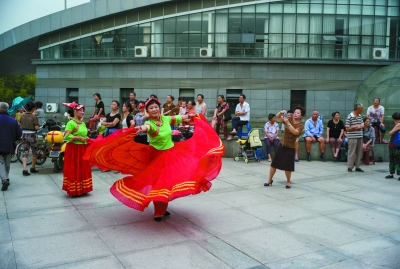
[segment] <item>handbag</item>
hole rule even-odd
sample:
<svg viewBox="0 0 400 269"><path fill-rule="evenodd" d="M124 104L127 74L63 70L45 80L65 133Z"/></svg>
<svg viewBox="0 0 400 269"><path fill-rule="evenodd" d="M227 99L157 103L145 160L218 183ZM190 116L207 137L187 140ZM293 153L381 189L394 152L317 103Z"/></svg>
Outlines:
<svg viewBox="0 0 400 269"><path fill-rule="evenodd" d="M394 135L393 143L394 147L400 147L400 130L398 130Z"/></svg>
<svg viewBox="0 0 400 269"><path fill-rule="evenodd" d="M224 112L223 117L224 121L228 121L232 119L232 117L229 109L228 109Z"/></svg>

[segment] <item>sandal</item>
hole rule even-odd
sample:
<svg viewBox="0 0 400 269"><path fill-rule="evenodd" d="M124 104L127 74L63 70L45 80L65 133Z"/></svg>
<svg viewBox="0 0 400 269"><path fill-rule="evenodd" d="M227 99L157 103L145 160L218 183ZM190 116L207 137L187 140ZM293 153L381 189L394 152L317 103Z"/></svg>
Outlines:
<svg viewBox="0 0 400 269"><path fill-rule="evenodd" d="M392 175L388 175L384 177L387 179L390 179L395 177Z"/></svg>

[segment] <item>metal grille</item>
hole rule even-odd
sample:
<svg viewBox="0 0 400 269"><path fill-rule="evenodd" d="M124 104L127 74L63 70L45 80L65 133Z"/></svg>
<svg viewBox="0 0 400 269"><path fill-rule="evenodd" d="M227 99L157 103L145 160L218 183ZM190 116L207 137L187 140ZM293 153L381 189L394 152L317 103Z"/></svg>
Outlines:
<svg viewBox="0 0 400 269"><path fill-rule="evenodd" d="M127 15L127 23L137 22L138 20L138 12L136 11L132 12L128 12Z"/></svg>
<svg viewBox="0 0 400 269"><path fill-rule="evenodd" d="M188 1L180 1L182 2L178 2L177 5L177 13L189 11L189 7L188 3L189 5Z"/></svg>
<svg viewBox="0 0 400 269"><path fill-rule="evenodd" d="M163 6L161 5L157 5L159 6L153 6L151 9L151 18L159 17L163 16Z"/></svg>
<svg viewBox="0 0 400 269"><path fill-rule="evenodd" d="M242 0L229 0L229 4L235 4L242 3Z"/></svg>
<svg viewBox="0 0 400 269"><path fill-rule="evenodd" d="M216 6L219 6L228 5L228 0L216 0Z"/></svg>
<svg viewBox="0 0 400 269"><path fill-rule="evenodd" d="M67 29L60 32L60 40L63 41L61 40L66 40L70 38L70 34L69 29Z"/></svg>
<svg viewBox="0 0 400 269"><path fill-rule="evenodd" d="M49 41L49 35L46 35L39 38L39 46L42 47L50 44Z"/></svg>
<svg viewBox="0 0 400 269"><path fill-rule="evenodd" d="M115 16L115 26L123 25L126 24L126 13L122 13Z"/></svg>
<svg viewBox="0 0 400 269"><path fill-rule="evenodd" d="M142 21L140 20L145 20L150 19L150 9L148 8L146 9L140 10L139 13L139 20Z"/></svg>
<svg viewBox="0 0 400 269"><path fill-rule="evenodd" d="M208 8L215 7L215 0L203 0L203 8Z"/></svg>
<svg viewBox="0 0 400 269"><path fill-rule="evenodd" d="M168 3L164 5L164 15L171 15L176 13L176 3L174 2L172 3Z"/></svg>
<svg viewBox="0 0 400 269"><path fill-rule="evenodd" d="M81 31L80 26L76 26L71 28L70 29L70 37L72 38L80 36L81 34L80 29Z"/></svg>
<svg viewBox="0 0 400 269"><path fill-rule="evenodd" d="M92 24L92 31L94 32L102 30L102 20L96 20L98 21L93 21Z"/></svg>
<svg viewBox="0 0 400 269"><path fill-rule="evenodd" d="M110 16L112 17L104 18L103 21L103 29L106 29L114 27L114 16Z"/></svg>
<svg viewBox="0 0 400 269"><path fill-rule="evenodd" d="M198 10L202 8L202 1L195 0L191 0L190 3L190 8L191 12L193 10Z"/></svg>
<svg viewBox="0 0 400 269"><path fill-rule="evenodd" d="M82 35L91 33L91 24L90 22L88 23L82 24L81 27L81 33Z"/></svg>

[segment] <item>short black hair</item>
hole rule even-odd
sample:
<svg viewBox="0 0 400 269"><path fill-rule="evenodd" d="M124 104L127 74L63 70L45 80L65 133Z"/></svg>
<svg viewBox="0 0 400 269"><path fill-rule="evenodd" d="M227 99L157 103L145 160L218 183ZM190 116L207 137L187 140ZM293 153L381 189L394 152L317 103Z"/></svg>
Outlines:
<svg viewBox="0 0 400 269"><path fill-rule="evenodd" d="M225 102L225 98L224 95L220 94L222 95L218 95L218 97L221 97Z"/></svg>
<svg viewBox="0 0 400 269"><path fill-rule="evenodd" d="M28 111L32 111L35 107L36 109L36 106L34 102L31 101L26 104L26 110Z"/></svg>
<svg viewBox="0 0 400 269"><path fill-rule="evenodd" d="M392 115L392 119L395 120L400 120L400 112L396 112Z"/></svg>
<svg viewBox="0 0 400 269"><path fill-rule="evenodd" d="M337 111L336 111L332 113L332 118L335 117L336 114L340 114L339 115L341 114Z"/></svg>
<svg viewBox="0 0 400 269"><path fill-rule="evenodd" d="M192 100L191 99L187 101L186 103L187 105L190 101L193 107L194 106L197 104Z"/></svg>
<svg viewBox="0 0 400 269"><path fill-rule="evenodd" d="M115 100L113 100L111 101L116 103L119 108L120 106L120 105L119 101Z"/></svg>
<svg viewBox="0 0 400 269"><path fill-rule="evenodd" d="M150 97L150 98L154 98L158 100L158 98L155 94L151 94Z"/></svg>
<svg viewBox="0 0 400 269"><path fill-rule="evenodd" d="M286 112L289 113L294 113L294 111L290 109Z"/></svg>
<svg viewBox="0 0 400 269"><path fill-rule="evenodd" d="M93 96L97 96L100 100L102 99L100 94L98 93L94 93Z"/></svg>
<svg viewBox="0 0 400 269"><path fill-rule="evenodd" d="M42 108L43 104L41 101L36 101L35 104L37 108Z"/></svg>
<svg viewBox="0 0 400 269"><path fill-rule="evenodd" d="M204 99L204 95L202 94L198 94L197 97L199 96L203 97L201 98Z"/></svg>
<svg viewBox="0 0 400 269"><path fill-rule="evenodd" d="M246 99L246 96L243 94L238 95L243 97L243 99Z"/></svg>
<svg viewBox="0 0 400 269"><path fill-rule="evenodd" d="M268 115L268 120L270 120L276 116L275 114L271 113Z"/></svg>
<svg viewBox="0 0 400 269"><path fill-rule="evenodd" d="M130 101L129 100L124 103L124 104L126 108L128 108L129 113L130 112L134 112L133 111Z"/></svg>
<svg viewBox="0 0 400 269"><path fill-rule="evenodd" d="M366 120L370 120L370 119L366 117L364 118L363 119L364 124L366 121Z"/></svg>

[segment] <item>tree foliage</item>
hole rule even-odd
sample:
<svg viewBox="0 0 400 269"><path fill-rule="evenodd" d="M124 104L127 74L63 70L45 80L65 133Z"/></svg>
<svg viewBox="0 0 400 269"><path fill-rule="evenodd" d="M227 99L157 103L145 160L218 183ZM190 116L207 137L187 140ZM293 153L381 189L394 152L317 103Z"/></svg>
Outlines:
<svg viewBox="0 0 400 269"><path fill-rule="evenodd" d="M27 75L19 75L11 76L0 78L0 101L11 103L14 98L19 96L26 97L30 95L34 95L35 91L36 81L36 74L29 74Z"/></svg>

